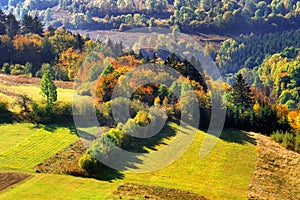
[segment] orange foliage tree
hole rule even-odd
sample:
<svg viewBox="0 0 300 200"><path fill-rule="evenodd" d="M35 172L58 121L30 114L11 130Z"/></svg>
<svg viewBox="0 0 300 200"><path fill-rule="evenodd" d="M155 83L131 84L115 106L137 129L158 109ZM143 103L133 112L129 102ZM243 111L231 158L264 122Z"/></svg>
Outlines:
<svg viewBox="0 0 300 200"><path fill-rule="evenodd" d="M85 53L81 53L77 50L72 49L74 48L70 48L68 49L62 53L57 64L54 66L56 79L66 80L70 80L73 81L83 61Z"/></svg>
<svg viewBox="0 0 300 200"><path fill-rule="evenodd" d="M23 64L23 65L27 62L28 62L32 63L33 67L31 71L32 74L35 74L38 70L41 65L43 60L41 52L42 37L38 35L34 34L28 34L26 35L17 35L14 37L13 44L14 47L16 52L14 55L14 62L16 63Z"/></svg>

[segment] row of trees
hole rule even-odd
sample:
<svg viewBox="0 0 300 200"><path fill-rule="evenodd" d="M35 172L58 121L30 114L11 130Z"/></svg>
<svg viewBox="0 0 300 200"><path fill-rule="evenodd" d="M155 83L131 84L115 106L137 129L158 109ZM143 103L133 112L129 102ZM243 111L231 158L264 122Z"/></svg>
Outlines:
<svg viewBox="0 0 300 200"><path fill-rule="evenodd" d="M285 22L285 28L293 27L293 22L299 20L300 4L296 1L261 1L257 0L235 1L220 1L216 0L210 1L185 1L179 0L174 2L175 11L173 16L171 16L170 21L174 21L183 27L191 27L196 30L207 32L211 32L213 31L221 33L231 32L234 33L248 33L250 31L268 31L273 30L272 23L275 23L279 26ZM265 30L261 30L262 26Z"/></svg>
<svg viewBox="0 0 300 200"><path fill-rule="evenodd" d="M30 33L37 34L41 36L43 33L43 25L40 21L37 16L33 17L30 15L25 15L22 19L21 23L17 21L14 15L10 13L11 14L5 15L1 9L0 11L0 35L6 34L11 38L13 38L16 34L20 33L25 34Z"/></svg>
<svg viewBox="0 0 300 200"><path fill-rule="evenodd" d="M227 117L227 126L240 128L262 132L266 134L269 134L278 129L287 130L289 129L288 112L287 108L279 106L266 99L266 95L253 88L250 88L246 82L242 74L238 74L232 87L226 91L225 100L223 103L228 108ZM121 74L125 73L143 62L130 57L123 57L108 68L109 70L104 70L103 74L98 80L95 94L99 103L110 102L112 91L116 83L119 82L119 87L129 88L137 83L133 82L127 82L124 80L118 80ZM179 108L179 110L175 109L173 114L178 117L180 112L180 106L183 100L184 99L179 99L172 95L173 88L179 88L179 90L183 91L185 87L183 83L176 81L168 88L155 84L146 85L136 90L132 97L150 106L159 103L166 106L175 105L174 108ZM203 107L199 108L206 113L208 113L207 117L209 120L210 106L210 96L207 94L205 89L206 85L201 84L200 80L187 79L197 92L198 100ZM162 71L159 76L155 76L149 71L145 71L142 73L148 77L157 77L157 83L161 77L163 80L166 75ZM187 74L187 78L192 71L188 71L187 68L180 67L180 70L184 70ZM135 74L135 81L139 82L139 76L141 75ZM182 64L180 62L171 67L176 68ZM271 129L267 122L272 123ZM126 63L131 63L130 65L126 65Z"/></svg>
<svg viewBox="0 0 300 200"><path fill-rule="evenodd" d="M257 68L253 69L253 75L255 82L252 84L256 87L264 89L272 100L278 104L286 106L289 110L300 108L299 100L300 92L300 66L299 62L300 54L300 49L296 50L295 48L289 48L282 52L274 54L266 58L262 64Z"/></svg>

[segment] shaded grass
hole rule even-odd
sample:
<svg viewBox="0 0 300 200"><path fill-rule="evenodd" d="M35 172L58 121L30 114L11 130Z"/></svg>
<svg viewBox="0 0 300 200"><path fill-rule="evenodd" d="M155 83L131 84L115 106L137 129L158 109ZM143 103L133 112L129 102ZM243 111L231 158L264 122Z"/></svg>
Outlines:
<svg viewBox="0 0 300 200"><path fill-rule="evenodd" d="M246 132L235 129L228 129L227 131L223 131L221 135L220 134L220 139L221 139L228 142L232 142L240 144L244 144L248 143L256 145L256 140Z"/></svg>

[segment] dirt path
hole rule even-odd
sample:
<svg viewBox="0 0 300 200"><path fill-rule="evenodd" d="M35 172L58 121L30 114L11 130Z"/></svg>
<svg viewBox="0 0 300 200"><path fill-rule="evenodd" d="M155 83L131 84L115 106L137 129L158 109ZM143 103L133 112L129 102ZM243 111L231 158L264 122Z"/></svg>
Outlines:
<svg viewBox="0 0 300 200"><path fill-rule="evenodd" d="M259 134L255 134L257 142L257 161L255 174L252 178L251 182L249 195L249 199L257 199L280 200L300 200L300 154L288 150L283 147L279 144L267 137Z"/></svg>
<svg viewBox="0 0 300 200"><path fill-rule="evenodd" d="M1 191L22 181L30 177L30 175L24 174L10 173L0 172L0 191Z"/></svg>

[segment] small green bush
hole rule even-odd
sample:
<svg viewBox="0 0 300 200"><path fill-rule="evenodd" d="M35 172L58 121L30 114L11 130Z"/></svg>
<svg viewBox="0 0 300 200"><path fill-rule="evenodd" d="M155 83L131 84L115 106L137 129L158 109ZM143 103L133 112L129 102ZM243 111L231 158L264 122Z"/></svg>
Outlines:
<svg viewBox="0 0 300 200"><path fill-rule="evenodd" d="M23 65L17 64L13 65L11 65L10 68L10 74L12 75L16 75L27 74L29 69L27 68L28 67Z"/></svg>
<svg viewBox="0 0 300 200"><path fill-rule="evenodd" d="M2 67L2 71L6 73L6 74L10 74L10 64L8 63L4 63Z"/></svg>
<svg viewBox="0 0 300 200"><path fill-rule="evenodd" d="M108 136L109 134L109 139L116 145L120 147L122 144L124 137L125 134L124 133L121 129L117 128L111 128L107 134Z"/></svg>
<svg viewBox="0 0 300 200"><path fill-rule="evenodd" d="M90 175L94 174L96 169L95 168L97 167L95 167L97 163L97 160L91 157L91 155L87 153L85 153L79 160L78 162L79 166L79 167L83 169Z"/></svg>
<svg viewBox="0 0 300 200"><path fill-rule="evenodd" d="M290 150L294 150L295 143L295 139L293 134L289 133L288 133L284 134L284 135L282 143L283 146Z"/></svg>
<svg viewBox="0 0 300 200"><path fill-rule="evenodd" d="M137 114L134 119L135 119L136 123L141 126L147 126L150 122L150 118L148 112L147 112L144 110L140 110Z"/></svg>
<svg viewBox="0 0 300 200"><path fill-rule="evenodd" d="M272 139L279 143L286 148L290 150L296 151L296 152L300 153L300 133L299 131L294 134L292 133L279 131L275 131L271 136Z"/></svg>
<svg viewBox="0 0 300 200"><path fill-rule="evenodd" d="M63 102L57 102L53 105L52 109L52 113L51 114L59 121L64 121L64 122L73 120L72 115L72 105L71 103Z"/></svg>
<svg viewBox="0 0 300 200"><path fill-rule="evenodd" d="M283 141L284 134L280 131L276 130L278 131L275 131L272 135L271 133L271 138L275 141L281 144Z"/></svg>
<svg viewBox="0 0 300 200"><path fill-rule="evenodd" d="M79 159L78 163L79 167L85 170L89 176L96 176L100 175L103 170L105 167L105 165L103 164L91 155L90 150L89 150Z"/></svg>

